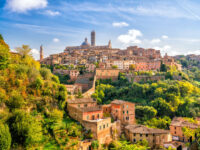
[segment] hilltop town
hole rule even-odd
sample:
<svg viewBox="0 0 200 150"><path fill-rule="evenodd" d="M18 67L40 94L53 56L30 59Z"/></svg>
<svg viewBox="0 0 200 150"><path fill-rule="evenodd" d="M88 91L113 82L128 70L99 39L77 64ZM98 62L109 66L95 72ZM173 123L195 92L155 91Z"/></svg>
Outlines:
<svg viewBox="0 0 200 150"><path fill-rule="evenodd" d="M131 83L135 83L158 82L167 79L166 73L160 73L168 70L169 69L177 70L178 73L173 74L171 79L180 81L185 78L181 75L182 65L176 62L175 58L171 57L166 54L163 58L159 50L151 49L145 49L135 46L131 46L124 50L117 49L112 47L111 41L108 42L108 45L102 46L96 46L95 35L96 35L95 31L91 31L91 45L85 37L85 41L80 46L66 47L63 53L55 54L51 55L47 58L43 58L43 47L40 47L40 63L46 66L53 66L52 73L63 76L69 75L67 80L72 81L65 84L65 86L70 96L67 102L67 111L70 117L74 119L80 123L93 135L92 139L87 139L81 142L79 149L84 150L91 149L92 141L97 140L100 145L109 145L114 140L118 139L123 135L132 143L136 143L140 141L146 140L151 149L162 149L170 147L179 150L188 148L187 143L192 143L194 137L184 135L182 128L188 128L192 130L197 130L200 126L200 119L197 117L193 123L182 117L174 117L171 123L168 127L168 130L153 128L137 123L135 116L135 103L122 100L115 99L108 104L101 104L94 95L96 92L96 81L99 80L110 80L114 82L120 80L118 75L123 74L127 81Z"/></svg>

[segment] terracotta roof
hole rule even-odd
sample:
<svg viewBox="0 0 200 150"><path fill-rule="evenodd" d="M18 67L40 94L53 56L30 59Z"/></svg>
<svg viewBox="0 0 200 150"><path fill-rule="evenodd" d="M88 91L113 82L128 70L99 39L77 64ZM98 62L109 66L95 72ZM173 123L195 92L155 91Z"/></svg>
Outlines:
<svg viewBox="0 0 200 150"><path fill-rule="evenodd" d="M93 103L91 102L96 103L96 101L95 101L91 98L80 98L78 99L74 99L66 101L70 104L84 103Z"/></svg>
<svg viewBox="0 0 200 150"><path fill-rule="evenodd" d="M173 126L188 127L196 129L196 128L200 127L200 125L199 125L196 123L189 122L189 121L182 117L176 117L174 118L173 119L171 123L172 127Z"/></svg>
<svg viewBox="0 0 200 150"><path fill-rule="evenodd" d="M122 104L126 103L126 101L120 100L115 100L110 103L112 104Z"/></svg>
<svg viewBox="0 0 200 150"><path fill-rule="evenodd" d="M143 125L128 125L124 128L126 129L133 133L146 134L166 134L170 132L169 130L157 129L153 128L149 128Z"/></svg>

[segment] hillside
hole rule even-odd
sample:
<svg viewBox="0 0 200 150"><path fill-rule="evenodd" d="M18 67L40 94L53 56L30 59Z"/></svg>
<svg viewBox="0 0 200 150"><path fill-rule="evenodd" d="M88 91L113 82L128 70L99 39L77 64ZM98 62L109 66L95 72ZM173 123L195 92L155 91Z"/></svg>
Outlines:
<svg viewBox="0 0 200 150"><path fill-rule="evenodd" d="M26 45L16 48L17 53L10 52L9 46L4 41L2 37L0 40L0 138L0 149L4 150L15 149L57 149L72 148L77 146L79 141L84 138L83 128L74 121L70 119L64 110L66 101L67 93L65 87L60 84L58 77L52 74L50 70L40 67L40 63L34 60L30 53L31 51L30 47Z"/></svg>

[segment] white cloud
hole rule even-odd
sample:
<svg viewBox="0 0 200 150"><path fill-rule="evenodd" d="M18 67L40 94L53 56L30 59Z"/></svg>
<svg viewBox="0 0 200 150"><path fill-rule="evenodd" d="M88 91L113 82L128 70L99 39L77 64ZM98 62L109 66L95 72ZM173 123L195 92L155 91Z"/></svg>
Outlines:
<svg viewBox="0 0 200 150"><path fill-rule="evenodd" d="M20 13L24 13L30 10L35 9L45 8L46 7L48 3L47 0L7 0L6 3L6 8L10 9L11 11Z"/></svg>
<svg viewBox="0 0 200 150"><path fill-rule="evenodd" d="M54 42L56 43L60 41L58 38L54 38L53 41Z"/></svg>
<svg viewBox="0 0 200 150"><path fill-rule="evenodd" d="M39 50L35 49L32 49L31 52L33 55L39 55Z"/></svg>
<svg viewBox="0 0 200 150"><path fill-rule="evenodd" d="M162 38L164 39L168 39L168 36L167 35L163 35Z"/></svg>
<svg viewBox="0 0 200 150"><path fill-rule="evenodd" d="M125 22L113 22L112 25L114 27L125 27L129 26L129 24Z"/></svg>
<svg viewBox="0 0 200 150"><path fill-rule="evenodd" d="M52 16L55 16L60 15L60 12L58 11L47 10L46 9L45 14Z"/></svg>
<svg viewBox="0 0 200 150"><path fill-rule="evenodd" d="M152 44L156 44L161 42L161 40L159 39L153 39L149 42Z"/></svg>
<svg viewBox="0 0 200 150"><path fill-rule="evenodd" d="M126 44L132 44L130 43L135 44L140 44L142 41L137 38L142 36L142 34L139 30L133 29L131 30L129 30L127 34L121 35L118 37L118 39L121 43Z"/></svg>
<svg viewBox="0 0 200 150"><path fill-rule="evenodd" d="M169 50L170 48L171 50L171 46L169 45L165 45L162 47L154 47L154 49L165 51Z"/></svg>

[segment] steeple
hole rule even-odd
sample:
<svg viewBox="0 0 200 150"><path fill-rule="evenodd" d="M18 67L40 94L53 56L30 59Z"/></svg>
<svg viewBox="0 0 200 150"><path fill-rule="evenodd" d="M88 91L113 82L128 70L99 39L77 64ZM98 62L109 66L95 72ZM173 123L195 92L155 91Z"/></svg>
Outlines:
<svg viewBox="0 0 200 150"><path fill-rule="evenodd" d="M43 46L41 44L40 49L40 61L44 60L43 59Z"/></svg>

